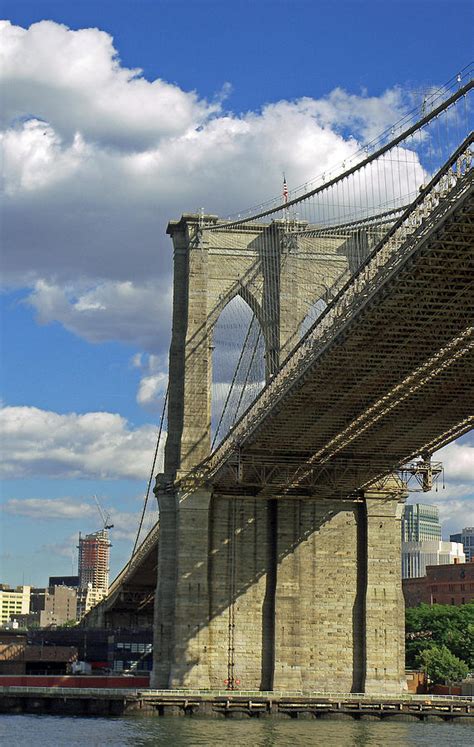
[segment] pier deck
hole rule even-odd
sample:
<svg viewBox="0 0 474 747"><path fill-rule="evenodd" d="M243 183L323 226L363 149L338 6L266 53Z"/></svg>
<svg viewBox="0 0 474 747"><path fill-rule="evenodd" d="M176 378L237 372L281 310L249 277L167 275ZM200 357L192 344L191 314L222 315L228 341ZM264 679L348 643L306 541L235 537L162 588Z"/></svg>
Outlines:
<svg viewBox="0 0 474 747"><path fill-rule="evenodd" d="M103 688L17 687L0 687L0 713L27 713L69 715L142 715L230 718L254 717L299 718L379 719L396 718L402 720L435 720L474 719L474 702L472 696L443 696L433 695L369 696L362 694L240 691L162 690L108 689Z"/></svg>

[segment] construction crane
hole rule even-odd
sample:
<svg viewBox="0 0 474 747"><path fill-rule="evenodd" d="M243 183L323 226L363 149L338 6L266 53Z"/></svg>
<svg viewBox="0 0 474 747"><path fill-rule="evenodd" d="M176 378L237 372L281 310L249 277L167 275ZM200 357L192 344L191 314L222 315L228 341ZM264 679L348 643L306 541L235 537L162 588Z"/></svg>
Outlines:
<svg viewBox="0 0 474 747"><path fill-rule="evenodd" d="M105 513L97 497L94 493L93 499L94 498L96 504L102 520L103 522L103 529L106 530L113 528L114 525L110 523L110 513L105 514Z"/></svg>

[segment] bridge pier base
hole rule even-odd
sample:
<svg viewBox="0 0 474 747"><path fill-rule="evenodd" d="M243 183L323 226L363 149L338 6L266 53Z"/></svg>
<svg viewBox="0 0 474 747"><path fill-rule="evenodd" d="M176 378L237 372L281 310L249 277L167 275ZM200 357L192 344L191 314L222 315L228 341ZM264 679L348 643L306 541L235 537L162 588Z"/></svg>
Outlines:
<svg viewBox="0 0 474 747"><path fill-rule="evenodd" d="M209 596L208 591L208 532L210 512L210 491L199 490L184 496L178 493L174 495L159 494L160 518L159 569L155 611L154 669L152 677L152 686L158 688L209 688L208 645L209 628L208 623Z"/></svg>
<svg viewBox="0 0 474 747"><path fill-rule="evenodd" d="M275 606L275 643L274 688L279 690L296 689L322 691L333 690L349 692L353 689L354 671L354 652L360 644L360 636L354 625L354 609L358 602L358 561L357 552L358 510L356 504L313 500L284 500L279 503L278 540L278 561Z"/></svg>
<svg viewBox="0 0 474 747"><path fill-rule="evenodd" d="M400 563L400 495L394 494L393 485L390 492L375 489L357 502L326 501L309 498L272 500L215 496L203 488L184 496L160 495L160 546L155 632L153 688L228 688L387 693L396 693L404 689L404 615Z"/></svg>
<svg viewBox="0 0 474 747"><path fill-rule="evenodd" d="M365 497L367 521L367 559L366 563L367 575L365 607L365 693L397 693L406 688L405 667L405 609L401 578L401 516L403 504L387 497L386 490L374 490L366 492Z"/></svg>

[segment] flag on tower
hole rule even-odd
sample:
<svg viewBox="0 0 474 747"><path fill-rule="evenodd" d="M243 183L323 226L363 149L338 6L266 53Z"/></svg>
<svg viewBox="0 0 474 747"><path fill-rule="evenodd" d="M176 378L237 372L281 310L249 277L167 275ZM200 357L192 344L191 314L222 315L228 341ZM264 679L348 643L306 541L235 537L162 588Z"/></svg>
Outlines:
<svg viewBox="0 0 474 747"><path fill-rule="evenodd" d="M283 175L283 197L284 203L287 203L288 201L288 191L286 179L285 175Z"/></svg>

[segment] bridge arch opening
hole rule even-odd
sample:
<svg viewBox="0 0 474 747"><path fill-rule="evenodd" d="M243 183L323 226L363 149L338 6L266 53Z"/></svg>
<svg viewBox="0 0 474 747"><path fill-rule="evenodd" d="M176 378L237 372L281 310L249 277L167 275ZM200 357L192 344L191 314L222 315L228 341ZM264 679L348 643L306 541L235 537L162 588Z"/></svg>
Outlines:
<svg viewBox="0 0 474 747"><path fill-rule="evenodd" d="M223 308L213 328L212 341L211 433L212 449L221 441L253 401L265 384L265 342L262 328L256 315L248 303L241 295L237 293Z"/></svg>

